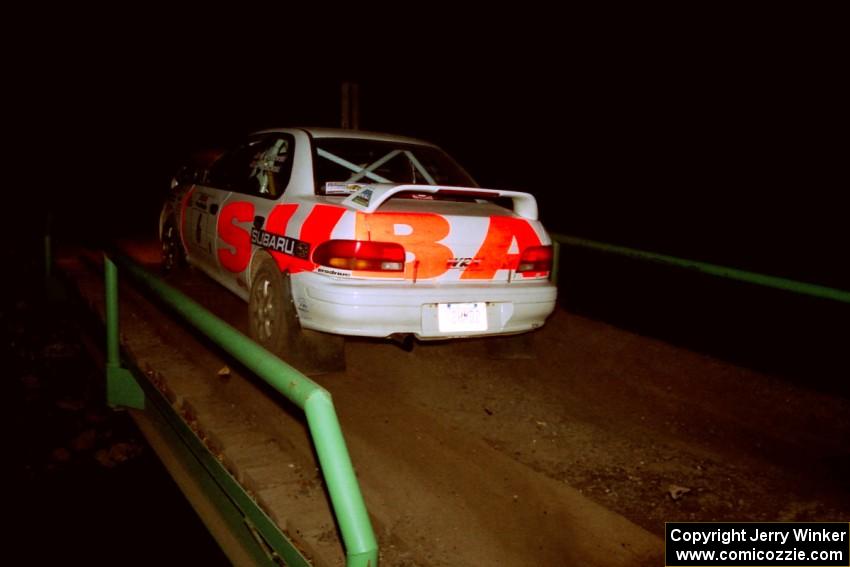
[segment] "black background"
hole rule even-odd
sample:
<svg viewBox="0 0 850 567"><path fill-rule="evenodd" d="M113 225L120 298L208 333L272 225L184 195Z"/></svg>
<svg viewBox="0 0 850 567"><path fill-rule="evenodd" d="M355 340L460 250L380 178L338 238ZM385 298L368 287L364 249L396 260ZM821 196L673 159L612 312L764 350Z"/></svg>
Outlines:
<svg viewBox="0 0 850 567"><path fill-rule="evenodd" d="M360 83L361 128L425 137L449 150L484 186L532 191L541 200L543 221L551 230L849 288L844 259L848 240L842 197L847 188L847 43L836 28L837 13L761 8L742 10L603 9L596 13L488 12L463 15L434 6L391 20L352 16L352 20L280 13L138 12L123 14L55 14L11 40L8 92L10 121L23 127L10 146L23 150L23 160L8 169L19 177L11 193L38 197L36 210L27 209L25 224L36 224L48 197L67 235L115 228L150 227L170 176L188 153L199 148L226 147L250 131L275 126L340 124L340 82L350 80Z"/></svg>

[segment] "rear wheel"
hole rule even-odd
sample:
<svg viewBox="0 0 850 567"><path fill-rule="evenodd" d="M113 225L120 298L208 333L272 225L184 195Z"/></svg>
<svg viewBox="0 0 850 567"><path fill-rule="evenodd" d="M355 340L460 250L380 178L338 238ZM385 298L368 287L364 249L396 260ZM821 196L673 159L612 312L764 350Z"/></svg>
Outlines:
<svg viewBox="0 0 850 567"><path fill-rule="evenodd" d="M186 266L186 260L178 230L172 221L168 221L163 228L161 243L161 264L163 272L166 274Z"/></svg>
<svg viewBox="0 0 850 567"><path fill-rule="evenodd" d="M283 278L277 267L268 262L264 261L257 271L252 285L249 303L249 316L251 336L258 343L270 351L276 353L283 351L291 334L291 328L297 323L291 312L295 310L290 297L284 297L283 284Z"/></svg>
<svg viewBox="0 0 850 567"><path fill-rule="evenodd" d="M249 326L251 335L257 343L306 374L314 374L342 370L345 366L343 337L309 330L301 328L292 294L289 273L281 273L275 261L269 257L264 257L256 271L252 284L249 302Z"/></svg>

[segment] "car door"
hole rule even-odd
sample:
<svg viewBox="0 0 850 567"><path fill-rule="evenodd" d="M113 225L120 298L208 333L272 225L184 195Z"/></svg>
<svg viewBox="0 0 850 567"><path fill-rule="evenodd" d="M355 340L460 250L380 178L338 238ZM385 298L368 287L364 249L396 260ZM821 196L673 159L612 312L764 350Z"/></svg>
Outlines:
<svg viewBox="0 0 850 567"><path fill-rule="evenodd" d="M187 203L183 220L183 233L187 251L192 263L207 271L215 269L215 234L217 225L218 215L222 204L230 192L225 190L206 185L195 185L192 189Z"/></svg>
<svg viewBox="0 0 850 567"><path fill-rule="evenodd" d="M221 204L218 214L212 256L218 279L221 283L240 295L246 295L250 285L247 270L257 235L261 233L272 210L278 203L286 189L290 179L294 141L293 135L276 132L253 137L238 151L229 167L231 171L229 191Z"/></svg>

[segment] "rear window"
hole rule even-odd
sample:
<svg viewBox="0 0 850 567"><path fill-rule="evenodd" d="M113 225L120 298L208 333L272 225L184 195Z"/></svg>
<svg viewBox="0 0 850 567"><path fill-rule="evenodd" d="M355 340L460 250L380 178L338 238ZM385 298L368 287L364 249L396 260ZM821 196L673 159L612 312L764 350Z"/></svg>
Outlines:
<svg viewBox="0 0 850 567"><path fill-rule="evenodd" d="M453 159L440 149L430 146L358 139L321 139L315 139L314 170L316 193L323 195L346 195L356 190L358 185L381 183L391 184L434 185L468 187L478 187L475 182Z"/></svg>

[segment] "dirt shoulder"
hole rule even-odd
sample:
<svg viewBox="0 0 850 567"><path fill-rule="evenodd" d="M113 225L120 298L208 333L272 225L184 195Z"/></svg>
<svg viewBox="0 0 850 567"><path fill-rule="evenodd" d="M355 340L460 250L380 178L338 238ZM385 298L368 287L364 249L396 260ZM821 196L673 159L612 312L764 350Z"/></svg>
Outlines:
<svg viewBox="0 0 850 567"><path fill-rule="evenodd" d="M838 520L850 516L848 473L850 462L850 404L845 399L809 391L769 376L561 311L533 338L533 351L494 348L482 342L426 346L409 355L383 345L353 345L351 352L356 369L378 368L400 397L425 407L461 432L478 436L500 451L548 477L567 483L595 501L661 536L665 520Z"/></svg>

